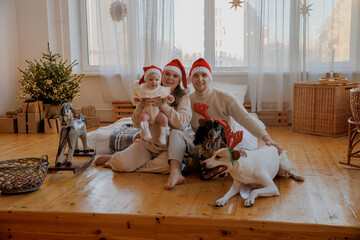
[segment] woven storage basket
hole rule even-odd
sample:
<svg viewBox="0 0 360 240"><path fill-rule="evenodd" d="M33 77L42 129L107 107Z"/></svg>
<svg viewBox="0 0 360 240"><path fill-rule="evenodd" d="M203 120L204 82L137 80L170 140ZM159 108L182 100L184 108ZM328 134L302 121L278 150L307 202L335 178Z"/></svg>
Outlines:
<svg viewBox="0 0 360 240"><path fill-rule="evenodd" d="M350 100L350 89L355 88L358 84L354 82L341 85L320 85L316 82L304 82L300 83L294 83L293 115L292 124L293 131L298 132L333 137L338 137L347 134L348 128L348 124L347 120L351 117Z"/></svg>
<svg viewBox="0 0 360 240"><path fill-rule="evenodd" d="M34 191L39 189L43 182L46 176L49 164L47 155L44 155L40 158L28 158L0 161L0 189L1 193L10 194L29 192Z"/></svg>
<svg viewBox="0 0 360 240"><path fill-rule="evenodd" d="M356 122L359 122L360 120L360 88L355 88L350 90L350 103L353 120Z"/></svg>

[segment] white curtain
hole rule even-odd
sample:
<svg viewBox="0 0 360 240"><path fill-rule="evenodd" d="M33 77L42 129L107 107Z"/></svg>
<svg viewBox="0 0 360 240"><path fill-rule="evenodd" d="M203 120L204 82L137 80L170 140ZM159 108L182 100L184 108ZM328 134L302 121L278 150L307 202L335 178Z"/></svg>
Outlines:
<svg viewBox="0 0 360 240"><path fill-rule="evenodd" d="M172 59L173 55L174 32L173 31L173 0L167 0L97 0L98 28L100 59L100 75L102 86L103 95L110 101L121 100L122 96L119 96L119 89L124 88L128 94L130 99L133 91L134 81L139 80L143 73L142 67L153 64L161 68ZM125 4L127 13L121 21L114 21L109 13L111 5L113 2Z"/></svg>
<svg viewBox="0 0 360 240"><path fill-rule="evenodd" d="M332 55L334 60L333 70L353 81L359 80L360 62L360 0L251 0L245 5L246 33L246 46L249 63L249 88L252 111L271 110L281 110L292 109L292 97L293 83L300 81L313 81L317 80L331 70Z"/></svg>

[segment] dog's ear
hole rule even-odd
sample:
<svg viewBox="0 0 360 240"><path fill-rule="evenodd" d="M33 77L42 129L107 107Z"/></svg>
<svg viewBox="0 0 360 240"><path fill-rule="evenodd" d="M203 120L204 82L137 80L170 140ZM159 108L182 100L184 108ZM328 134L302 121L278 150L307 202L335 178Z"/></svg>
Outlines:
<svg viewBox="0 0 360 240"><path fill-rule="evenodd" d="M239 151L237 150L233 150L232 153L232 157L234 160L238 160L239 159L241 155Z"/></svg>
<svg viewBox="0 0 360 240"><path fill-rule="evenodd" d="M207 120L206 120L202 118L203 119L199 119L199 121L198 121L200 126L204 127L206 124Z"/></svg>
<svg viewBox="0 0 360 240"><path fill-rule="evenodd" d="M197 145L203 142L205 134L206 134L206 130L205 127L201 126L199 126L195 134L194 140L193 143L195 145Z"/></svg>
<svg viewBox="0 0 360 240"><path fill-rule="evenodd" d="M220 148L226 148L227 147L225 143L223 142L220 143Z"/></svg>

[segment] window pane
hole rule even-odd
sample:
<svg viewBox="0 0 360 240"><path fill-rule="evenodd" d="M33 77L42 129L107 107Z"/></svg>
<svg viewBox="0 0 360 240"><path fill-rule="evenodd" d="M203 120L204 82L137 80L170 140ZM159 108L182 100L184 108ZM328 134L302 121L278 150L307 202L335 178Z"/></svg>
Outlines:
<svg viewBox="0 0 360 240"><path fill-rule="evenodd" d="M312 9L307 16L308 22L308 35L307 39L308 49L308 62L330 62L332 58L332 54L334 50L334 62L346 62L350 60L350 38L351 26L352 0L346 0L329 1L322 0L312 0L310 9Z"/></svg>
<svg viewBox="0 0 360 240"><path fill-rule="evenodd" d="M204 57L204 0L174 0L174 17L175 39L175 56L181 60L184 65L188 67L199 57Z"/></svg>
<svg viewBox="0 0 360 240"><path fill-rule="evenodd" d="M97 22L96 5L96 1L94 0L87 0L86 3L86 8L87 32L88 54L88 63L90 66L93 65L99 65L99 48L97 36Z"/></svg>
<svg viewBox="0 0 360 240"><path fill-rule="evenodd" d="M232 8L228 1L220 0L215 0L215 67L241 67L246 65L244 58L244 9L238 7L236 11Z"/></svg>

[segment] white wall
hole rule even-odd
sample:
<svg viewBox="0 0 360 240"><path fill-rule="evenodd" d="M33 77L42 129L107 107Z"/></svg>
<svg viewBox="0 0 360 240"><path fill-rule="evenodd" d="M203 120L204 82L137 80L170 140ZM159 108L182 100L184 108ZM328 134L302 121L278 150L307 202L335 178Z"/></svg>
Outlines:
<svg viewBox="0 0 360 240"><path fill-rule="evenodd" d="M16 99L19 90L18 77L19 76L17 68L18 66L18 47L17 28L16 9L15 2L11 0L1 0L0 3L0 116L5 115L6 111L13 110L17 109L18 105L18 101Z"/></svg>

